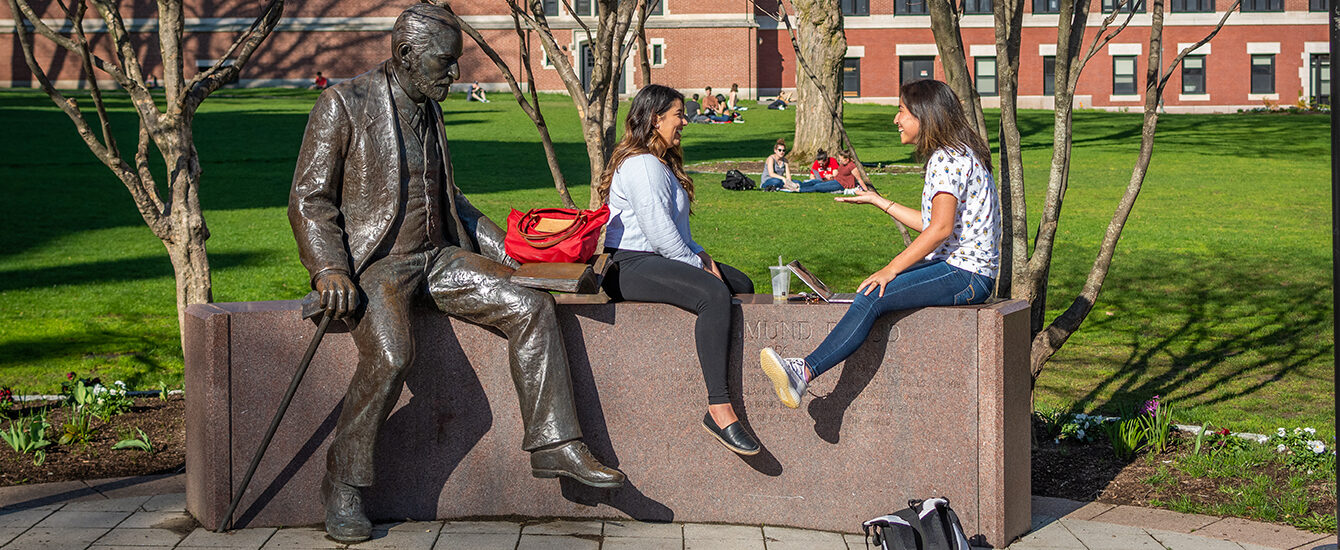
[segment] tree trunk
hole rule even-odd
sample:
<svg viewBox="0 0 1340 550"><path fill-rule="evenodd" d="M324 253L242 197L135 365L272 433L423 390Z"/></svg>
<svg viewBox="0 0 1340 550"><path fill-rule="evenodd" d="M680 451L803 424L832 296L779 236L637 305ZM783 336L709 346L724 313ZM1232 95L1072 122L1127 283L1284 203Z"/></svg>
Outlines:
<svg viewBox="0 0 1340 550"><path fill-rule="evenodd" d="M931 26L942 65L945 71L945 81L957 95L973 129L985 140L989 141L979 95L968 71L966 55L963 46L958 18L959 14L955 0L928 0Z"/></svg>
<svg viewBox="0 0 1340 550"><path fill-rule="evenodd" d="M1025 266L1027 262L1027 220L1021 152L1021 138L1018 125L1017 97L1023 5L1023 0L996 0L994 5L998 84L1001 104L999 144L1000 154L997 182L1000 188L1002 230L1001 241L1001 263L997 285L997 297L1010 299L1015 265Z"/></svg>
<svg viewBox="0 0 1340 550"><path fill-rule="evenodd" d="M639 88L644 88L648 86L652 83L650 58L648 49L649 47L644 28L642 32L638 33L637 40L637 49L639 53L640 76L639 81Z"/></svg>
<svg viewBox="0 0 1340 550"><path fill-rule="evenodd" d="M814 78L810 78L797 64L796 77L797 99L795 122L795 133L790 158L808 165L818 149L823 149L832 154L842 147L840 123L843 110L843 61L847 47L839 0L795 0L794 5L797 12L797 38L799 50Z"/></svg>

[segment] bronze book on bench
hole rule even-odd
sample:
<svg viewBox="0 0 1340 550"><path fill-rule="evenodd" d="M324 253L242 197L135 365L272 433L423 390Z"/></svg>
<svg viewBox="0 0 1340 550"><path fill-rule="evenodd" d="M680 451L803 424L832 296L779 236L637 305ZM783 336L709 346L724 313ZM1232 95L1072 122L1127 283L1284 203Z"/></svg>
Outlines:
<svg viewBox="0 0 1340 550"><path fill-rule="evenodd" d="M593 294L599 291L601 280L610 266L609 254L598 254L588 263L533 263L523 264L511 275L511 280L519 285L539 289L581 294Z"/></svg>

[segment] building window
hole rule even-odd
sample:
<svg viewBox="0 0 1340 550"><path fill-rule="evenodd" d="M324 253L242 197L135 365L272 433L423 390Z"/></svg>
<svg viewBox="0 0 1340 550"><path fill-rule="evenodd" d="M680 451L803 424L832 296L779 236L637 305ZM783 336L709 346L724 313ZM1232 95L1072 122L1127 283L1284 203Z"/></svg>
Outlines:
<svg viewBox="0 0 1340 550"><path fill-rule="evenodd" d="M1032 6L1034 14L1056 14L1060 12L1059 1L1061 0L1033 0Z"/></svg>
<svg viewBox="0 0 1340 550"><path fill-rule="evenodd" d="M1171 5L1171 11L1175 13L1211 12L1215 12L1214 0L1172 0Z"/></svg>
<svg viewBox="0 0 1340 550"><path fill-rule="evenodd" d="M1136 95L1136 56L1113 56L1113 82L1112 95Z"/></svg>
<svg viewBox="0 0 1340 550"><path fill-rule="evenodd" d="M649 61L652 66L661 67L665 65L665 47L663 42L659 41L659 39L655 39L649 44L650 52Z"/></svg>
<svg viewBox="0 0 1340 550"><path fill-rule="evenodd" d="M1181 73L1183 94L1206 94L1205 56L1201 55L1188 55L1183 60Z"/></svg>
<svg viewBox="0 0 1340 550"><path fill-rule="evenodd" d="M900 84L905 84L917 80L934 78L934 57L915 57L905 56L900 58Z"/></svg>
<svg viewBox="0 0 1340 550"><path fill-rule="evenodd" d="M1279 12L1284 11L1283 4L1283 0L1243 0L1241 7L1241 12Z"/></svg>
<svg viewBox="0 0 1340 550"><path fill-rule="evenodd" d="M1270 94L1275 93L1275 56L1272 54L1264 55L1251 55L1251 93L1256 94Z"/></svg>
<svg viewBox="0 0 1340 550"><path fill-rule="evenodd" d="M596 13L597 2L594 0L575 0L573 6L576 15L585 16L594 16Z"/></svg>
<svg viewBox="0 0 1340 550"><path fill-rule="evenodd" d="M664 15L664 0L649 0L649 15Z"/></svg>
<svg viewBox="0 0 1340 550"><path fill-rule="evenodd" d="M1122 12L1127 13L1131 12L1142 13L1146 12L1145 0L1116 0L1102 0L1102 13L1111 13L1117 10L1119 5Z"/></svg>
<svg viewBox="0 0 1340 550"><path fill-rule="evenodd" d="M860 58L845 58L843 61L843 97L860 97L861 93L861 89Z"/></svg>
<svg viewBox="0 0 1340 550"><path fill-rule="evenodd" d="M964 0L963 10L965 14L989 14L993 13L993 4L992 0Z"/></svg>
<svg viewBox="0 0 1340 550"><path fill-rule="evenodd" d="M559 15L559 0L542 0L542 12L545 17L555 17Z"/></svg>
<svg viewBox="0 0 1340 550"><path fill-rule="evenodd" d="M1054 87L1055 83L1055 56L1042 56L1043 68L1043 91L1044 95L1054 95L1055 91Z"/></svg>
<svg viewBox="0 0 1340 550"><path fill-rule="evenodd" d="M995 57L976 57L974 60L975 65L974 69L975 85L980 96L994 96L998 95L997 86L996 61Z"/></svg>
<svg viewBox="0 0 1340 550"><path fill-rule="evenodd" d="M931 0L895 0L895 14L914 15L924 15L929 13L928 8L928 2Z"/></svg>
<svg viewBox="0 0 1340 550"><path fill-rule="evenodd" d="M1330 9L1329 0L1309 0L1309 11L1316 12L1328 12Z"/></svg>
<svg viewBox="0 0 1340 550"><path fill-rule="evenodd" d="M869 6L869 0L841 0L841 7L844 16L865 16L870 15Z"/></svg>

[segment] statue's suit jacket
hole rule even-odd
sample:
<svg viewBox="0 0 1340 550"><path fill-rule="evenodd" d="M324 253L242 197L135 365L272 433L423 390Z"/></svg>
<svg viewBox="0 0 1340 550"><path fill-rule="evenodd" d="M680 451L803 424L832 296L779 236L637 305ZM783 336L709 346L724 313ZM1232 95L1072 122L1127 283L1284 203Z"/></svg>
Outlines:
<svg viewBox="0 0 1340 550"><path fill-rule="evenodd" d="M389 229L405 198L401 196L402 137L397 113L391 95L390 60L370 71L323 90L311 112L296 167L288 212L303 265L308 269L313 285L324 272L342 272L356 280L387 240L396 238ZM430 112L442 154L442 186L438 195L442 203L431 209L430 223L440 223L449 242L515 268L516 263L504 254L502 230L470 204L455 185L449 150L444 135L440 105L429 100Z"/></svg>

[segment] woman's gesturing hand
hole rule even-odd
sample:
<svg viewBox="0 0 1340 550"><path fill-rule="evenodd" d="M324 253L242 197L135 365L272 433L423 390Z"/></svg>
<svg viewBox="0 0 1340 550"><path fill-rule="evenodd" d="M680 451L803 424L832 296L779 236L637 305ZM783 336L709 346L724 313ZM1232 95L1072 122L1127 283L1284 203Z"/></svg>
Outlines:
<svg viewBox="0 0 1340 550"><path fill-rule="evenodd" d="M857 191L854 195L834 197L836 201L840 202L858 204L870 204L878 206L879 201L885 201L876 191Z"/></svg>
<svg viewBox="0 0 1340 550"><path fill-rule="evenodd" d="M878 297L882 297L886 286L896 277L897 273L891 266L886 266L865 279L858 287L857 291L868 296L875 288L879 289Z"/></svg>

